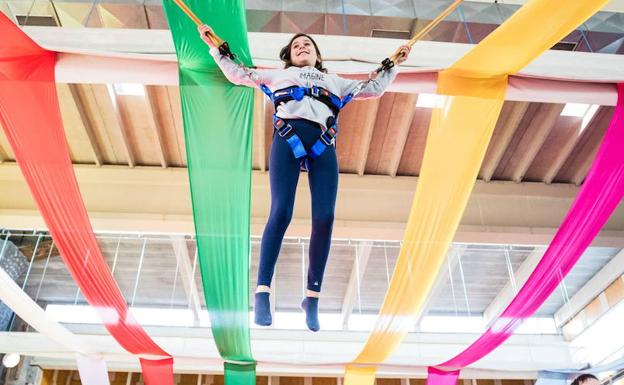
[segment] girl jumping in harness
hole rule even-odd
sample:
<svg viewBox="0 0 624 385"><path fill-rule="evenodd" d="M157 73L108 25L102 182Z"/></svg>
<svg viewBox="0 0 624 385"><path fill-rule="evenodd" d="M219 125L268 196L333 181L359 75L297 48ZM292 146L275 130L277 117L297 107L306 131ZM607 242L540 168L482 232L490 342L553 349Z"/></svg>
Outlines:
<svg viewBox="0 0 624 385"><path fill-rule="evenodd" d="M312 227L309 250L309 267L307 275L307 291L301 305L306 314L306 322L309 329L316 332L320 329L318 318L318 304L324 272L329 254L338 182L338 164L334 145L337 132L336 122L339 111L351 98L363 99L380 97L396 76L397 70L392 66L381 72L374 80L364 81L349 80L328 73L323 66L321 54L315 41L307 34L297 33L280 52L280 58L284 63L284 69L264 70L252 70L238 65L222 52L207 35L213 31L207 26L202 24L199 28L200 35L210 48L210 53L228 80L235 84L259 88L269 96L275 105L274 132L269 161L269 172L271 195L271 206L269 218L262 237L255 304L255 323L264 326L271 325L272 321L269 299L271 282L284 235L292 217L297 183L302 168L307 169L312 203ZM399 48L400 55L395 64L406 60L410 47L406 45Z"/></svg>

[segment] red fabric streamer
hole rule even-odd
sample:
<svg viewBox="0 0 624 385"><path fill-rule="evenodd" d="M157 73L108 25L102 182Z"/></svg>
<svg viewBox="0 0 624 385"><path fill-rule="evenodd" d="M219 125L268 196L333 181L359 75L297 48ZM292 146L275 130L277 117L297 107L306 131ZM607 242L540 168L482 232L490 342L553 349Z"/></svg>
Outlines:
<svg viewBox="0 0 624 385"><path fill-rule="evenodd" d="M88 302L98 311L111 335L130 353L161 356L165 359L150 360L140 359L147 385L173 385L173 359L152 340L128 311L127 305L104 259L92 229L77 183L70 158L59 107L55 84L54 71L56 53L42 49L27 36L4 15L0 13L0 104L0 123L11 146L18 164L64 261Z"/></svg>

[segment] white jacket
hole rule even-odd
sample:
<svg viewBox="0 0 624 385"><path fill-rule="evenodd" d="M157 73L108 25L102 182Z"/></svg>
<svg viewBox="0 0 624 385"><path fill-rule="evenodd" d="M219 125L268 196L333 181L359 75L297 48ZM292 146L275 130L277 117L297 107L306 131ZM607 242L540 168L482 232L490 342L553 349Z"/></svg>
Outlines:
<svg viewBox="0 0 624 385"><path fill-rule="evenodd" d="M260 83L266 85L270 90L274 91L296 85L306 87L319 86L342 98L352 92L362 81L341 78L337 75L324 73L311 66L301 67L293 66L285 69L256 70L243 68L225 56L220 54L217 48L211 48L210 53L228 80L234 84L259 88ZM333 115L331 110L325 104L311 97L305 97L300 101L291 101L279 105L276 112L277 116L283 119L305 119L319 123L324 128L328 117ZM387 71L383 71L375 80L369 82L353 99L364 99L380 97L395 78L398 71L394 67Z"/></svg>

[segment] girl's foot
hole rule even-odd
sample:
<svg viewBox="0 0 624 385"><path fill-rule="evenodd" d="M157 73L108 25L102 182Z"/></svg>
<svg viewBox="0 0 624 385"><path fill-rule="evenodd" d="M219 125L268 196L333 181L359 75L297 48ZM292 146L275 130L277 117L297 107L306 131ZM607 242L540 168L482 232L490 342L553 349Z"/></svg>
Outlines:
<svg viewBox="0 0 624 385"><path fill-rule="evenodd" d="M272 318L269 298L270 294L269 292L256 292L255 295L255 304L254 308L255 314L255 324L262 326L268 326L272 324Z"/></svg>
<svg viewBox="0 0 624 385"><path fill-rule="evenodd" d="M315 332L320 330L320 326L318 318L318 304L319 298L313 297L305 297L301 304L302 311L303 309L306 314L306 322L307 326L310 330Z"/></svg>

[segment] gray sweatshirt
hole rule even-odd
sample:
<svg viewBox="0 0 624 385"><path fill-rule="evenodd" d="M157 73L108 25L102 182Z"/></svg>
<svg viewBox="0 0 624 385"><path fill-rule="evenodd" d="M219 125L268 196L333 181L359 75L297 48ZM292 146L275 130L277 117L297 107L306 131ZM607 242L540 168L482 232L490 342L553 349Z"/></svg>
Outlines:
<svg viewBox="0 0 624 385"><path fill-rule="evenodd" d="M228 80L234 84L259 88L259 84L265 84L270 90L274 91L295 85L307 87L317 86L325 89L342 98L352 92L362 81L341 78L337 75L324 73L311 66L301 67L292 66L286 69L276 69L262 70L246 69L237 64L227 57L220 54L217 48L211 48L210 53ZM291 101L282 104L277 107L276 115L283 119L304 119L316 122L325 127L327 118L333 115L331 110L325 104L311 97L305 97L300 101ZM353 99L366 99L380 97L395 78L398 72L395 67L387 71L383 71L375 80L369 82Z"/></svg>

